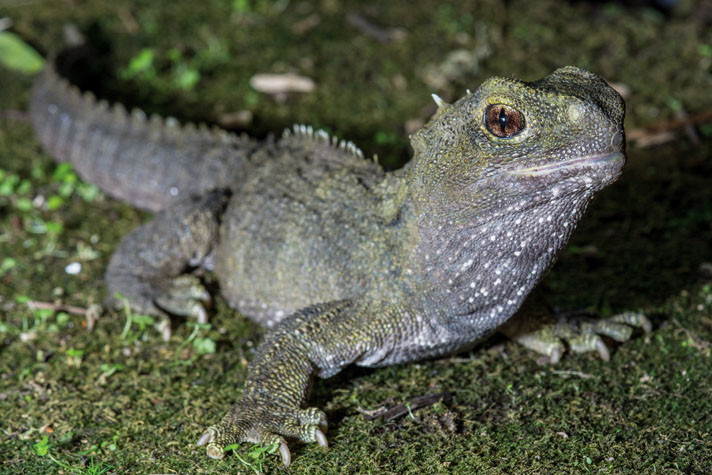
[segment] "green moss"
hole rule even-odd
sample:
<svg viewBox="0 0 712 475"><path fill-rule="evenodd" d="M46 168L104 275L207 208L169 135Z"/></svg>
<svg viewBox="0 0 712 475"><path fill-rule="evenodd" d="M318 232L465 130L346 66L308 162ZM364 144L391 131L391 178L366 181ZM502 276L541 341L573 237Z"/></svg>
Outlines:
<svg viewBox="0 0 712 475"><path fill-rule="evenodd" d="M566 357L556 368L536 365L530 353L510 343L491 342L469 355L377 370L351 368L330 380L316 382L312 400L327 411L331 425L329 450L294 444L294 473L358 473L376 466L384 473L511 472L707 472L712 464L712 381L710 355L712 304L707 267L712 260L712 196L709 134L694 148L681 133L674 142L655 148L630 150L630 162L622 179L599 198L543 287L550 304L565 309L592 309L606 314L628 309L644 309L657 324L654 333L617 347L607 365L590 356ZM73 8L62 2L28 3L0 10L0 17L11 17L14 31L45 54L61 43L63 24L72 22L107 53L91 88L106 97L186 120L218 121L221 114L249 109L254 120L240 127L259 137L299 122L325 127L395 167L408 157L407 131L435 111L428 94L435 91L449 101L493 74L535 79L566 63L587 67L629 88L627 129L673 119L680 109L692 114L712 109L711 83L710 32L695 2L685 2L667 18L648 10L551 1L473 2L369 2L353 4L325 0L318 8L307 2L203 2L177 1L168 9L155 2L91 0ZM0 200L0 461L8 473L57 473L62 468L32 448L47 435L50 454L72 468L102 463L128 473L195 473L245 470L235 456L214 462L193 445L206 425L214 423L238 396L253 349L263 332L217 300L212 328L201 335L216 342L216 353L202 354L188 340L193 329L177 321L173 339L165 344L153 328L129 341L120 338L126 319L120 312L104 315L89 333L80 315L37 313L16 297L85 307L104 298L103 271L119 238L149 216L103 196L84 195L42 152L28 123L7 118L3 111L25 109L32 79L3 69L0 79L0 169L19 178ZM310 76L318 84L314 93L288 96L283 103L249 88L253 73L288 71ZM428 407L391 422L366 419L359 410L395 405L427 392L452 391L453 403ZM146 47L154 51L154 82L120 75ZM383 43L348 22L347 12L355 12L385 31L397 27L395 39ZM471 61L458 70L448 58L453 51L464 51ZM190 72L189 87L172 87L179 69ZM81 262L80 274L65 274L66 265ZM268 458L265 471L276 471L280 461ZM447 81L431 81L447 65Z"/></svg>

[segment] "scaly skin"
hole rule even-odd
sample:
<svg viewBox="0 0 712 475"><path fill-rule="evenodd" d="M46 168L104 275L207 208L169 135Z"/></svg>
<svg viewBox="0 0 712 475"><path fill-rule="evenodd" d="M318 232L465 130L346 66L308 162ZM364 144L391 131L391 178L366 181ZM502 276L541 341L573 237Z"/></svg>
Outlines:
<svg viewBox="0 0 712 475"><path fill-rule="evenodd" d="M324 412L305 407L312 377L331 377L348 364L377 367L444 355L474 344L498 328L534 350L558 362L567 340L572 351L598 351L605 360L609 355L599 333L622 341L630 337L631 326L650 327L643 315L627 313L598 323L537 326L536 307L522 303L553 262L596 193L617 179L624 164L623 101L601 78L577 68L567 66L532 84L494 77L450 106L436 98L440 110L412 139L414 158L403 170L386 173L350 143L338 142L307 127L297 127L278 141L261 144L214 132L187 131L163 121L142 122L103 108L70 88L50 68L37 82L31 112L43 144L61 160L71 160L82 174L118 197L142 195L131 202L158 211L156 218L125 238L112 258L106 276L110 294L122 292L137 311L191 316L203 322L208 318L202 303L209 297L196 278L185 273L196 266L215 270L224 296L232 306L272 330L257 350L240 399L220 423L209 428L198 441L212 458L222 458L225 445L244 441L278 443L286 466L290 460L286 438L326 445ZM197 165L199 180L186 180ZM180 189L175 200L170 187Z"/></svg>

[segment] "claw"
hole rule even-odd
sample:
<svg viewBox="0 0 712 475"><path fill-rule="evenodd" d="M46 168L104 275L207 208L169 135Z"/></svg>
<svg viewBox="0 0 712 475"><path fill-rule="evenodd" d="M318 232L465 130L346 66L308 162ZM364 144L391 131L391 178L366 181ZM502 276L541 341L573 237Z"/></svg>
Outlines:
<svg viewBox="0 0 712 475"><path fill-rule="evenodd" d="M170 320L168 318L164 318L158 323L157 328L160 331L163 342L169 342L172 335L172 332L170 324Z"/></svg>
<svg viewBox="0 0 712 475"><path fill-rule="evenodd" d="M196 317L197 322L201 324L204 324L208 322L208 318L207 313L205 309L202 305L198 304L197 304L195 309L194 310Z"/></svg>
<svg viewBox="0 0 712 475"><path fill-rule="evenodd" d="M315 439L319 446L323 447L328 448L328 442L325 435L324 434L321 430L317 429L316 428L315 435Z"/></svg>
<svg viewBox="0 0 712 475"><path fill-rule="evenodd" d="M595 346L600 356L603 361L608 362L610 358L609 352L605 343L600 339L599 338L596 342Z"/></svg>
<svg viewBox="0 0 712 475"><path fill-rule="evenodd" d="M207 429L202 435L195 445L200 446L202 446L212 441L214 437L214 433L211 429Z"/></svg>
<svg viewBox="0 0 712 475"><path fill-rule="evenodd" d="M279 447L279 452L281 456L282 460L282 461L286 468L290 467L291 461L291 454L289 449L286 443L282 441L281 440Z"/></svg>

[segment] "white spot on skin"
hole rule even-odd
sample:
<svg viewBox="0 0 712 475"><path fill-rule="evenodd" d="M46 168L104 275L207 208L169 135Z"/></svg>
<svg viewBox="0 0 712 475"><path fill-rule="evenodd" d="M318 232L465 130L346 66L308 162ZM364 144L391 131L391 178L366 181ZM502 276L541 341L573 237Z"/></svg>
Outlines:
<svg viewBox="0 0 712 475"><path fill-rule="evenodd" d="M172 197L173 196L177 196L179 193L179 191L177 187L171 187L169 191Z"/></svg>

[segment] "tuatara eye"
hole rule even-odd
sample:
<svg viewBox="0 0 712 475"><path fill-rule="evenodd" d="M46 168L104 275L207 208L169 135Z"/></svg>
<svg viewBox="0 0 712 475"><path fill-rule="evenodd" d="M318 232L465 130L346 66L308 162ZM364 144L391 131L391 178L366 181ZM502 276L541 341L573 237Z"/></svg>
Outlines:
<svg viewBox="0 0 712 475"><path fill-rule="evenodd" d="M525 125L524 115L518 110L506 105L497 104L488 106L486 110L484 119L487 130L494 135L501 138L509 138L517 134L523 130Z"/></svg>

